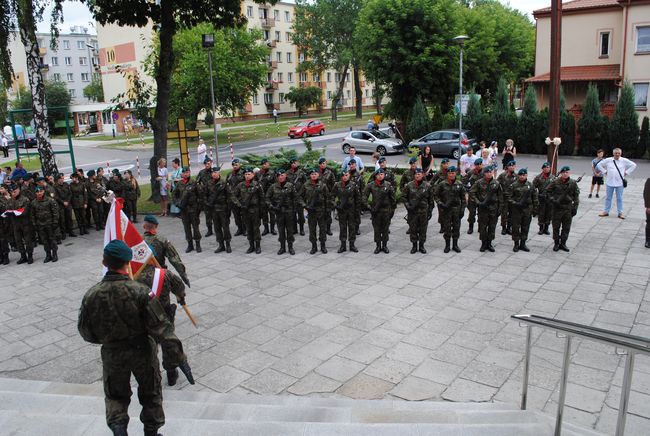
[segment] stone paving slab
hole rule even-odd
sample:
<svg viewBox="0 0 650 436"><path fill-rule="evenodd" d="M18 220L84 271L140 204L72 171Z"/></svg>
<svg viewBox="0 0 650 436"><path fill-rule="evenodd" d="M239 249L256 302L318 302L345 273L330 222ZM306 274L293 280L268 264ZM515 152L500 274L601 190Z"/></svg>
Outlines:
<svg viewBox="0 0 650 436"><path fill-rule="evenodd" d="M553 253L551 238L531 232L530 253L512 253L510 237L497 235L495 254L480 253L477 234L467 235L464 221L460 242L463 253L443 255L435 211L429 227L428 255L410 255L403 207L397 210L391 228L390 254L373 255L372 232L368 217L364 216L357 244L361 253L336 254L337 235L328 240L329 254L308 255L308 237L298 237L295 256L276 256L278 244L272 235L262 238L262 255L245 255L246 240L234 238L232 255L211 253L217 247L214 240L202 239L203 253L182 254L192 284L187 300L200 325L195 329L182 312L177 315L177 334L183 341L198 381L192 388L184 382L171 389L225 392L411 400L496 401L519 403L525 330L509 319L511 314L529 312L650 337L650 251L644 248L642 185L637 179L625 192L628 219L598 218L603 199L586 199L589 180L582 181L582 202L568 242L571 253ZM100 256L103 234L94 232L87 236L65 240L58 263L44 265L42 250L37 247L34 265L16 265L17 255L12 253L12 264L0 267L4 285L0 291L0 377L87 383L101 381L99 347L84 343L75 330L78 310L83 293L101 277ZM615 424L624 362L613 347L576 340L573 347L566 411L567 421L609 433ZM557 403L563 342L552 333L534 329L529 404L536 410L554 414ZM647 434L650 424L650 358L638 355L636 361L628 421L630 434ZM163 217L160 232L184 250L180 219Z"/></svg>

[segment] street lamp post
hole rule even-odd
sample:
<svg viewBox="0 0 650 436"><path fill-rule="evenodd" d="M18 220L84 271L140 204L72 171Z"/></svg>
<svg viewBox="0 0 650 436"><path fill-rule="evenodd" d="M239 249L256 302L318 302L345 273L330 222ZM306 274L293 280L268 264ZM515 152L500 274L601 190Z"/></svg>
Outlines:
<svg viewBox="0 0 650 436"><path fill-rule="evenodd" d="M214 46L214 34L202 34L202 47L208 49L209 70L210 78L211 100L212 114L213 120L214 137L215 151L215 162L218 167L219 165L218 142L217 132L216 117L216 109L214 93L214 84L212 64L212 59L211 50Z"/></svg>
<svg viewBox="0 0 650 436"><path fill-rule="evenodd" d="M462 111L463 89L463 49L465 42L470 38L465 35L460 35L452 39L460 46L459 74L459 127L458 150L458 157L457 161L458 171L460 171L460 158L462 154L462 120L463 116Z"/></svg>

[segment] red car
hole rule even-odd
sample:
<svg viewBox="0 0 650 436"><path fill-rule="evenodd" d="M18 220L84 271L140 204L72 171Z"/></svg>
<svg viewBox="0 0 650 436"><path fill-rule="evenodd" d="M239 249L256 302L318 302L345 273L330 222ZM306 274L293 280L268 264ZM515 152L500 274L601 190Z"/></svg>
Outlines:
<svg viewBox="0 0 650 436"><path fill-rule="evenodd" d="M295 126L289 128L288 135L290 138L301 137L305 138L309 136L319 135L323 135L325 132L325 128L323 123L319 120L306 120L301 122Z"/></svg>

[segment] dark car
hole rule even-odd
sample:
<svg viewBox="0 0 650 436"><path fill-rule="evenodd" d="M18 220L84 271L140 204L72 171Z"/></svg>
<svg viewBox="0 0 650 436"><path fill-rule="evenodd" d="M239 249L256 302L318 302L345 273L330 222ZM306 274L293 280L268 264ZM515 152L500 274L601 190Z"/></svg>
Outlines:
<svg viewBox="0 0 650 436"><path fill-rule="evenodd" d="M462 137L460 142L461 150L461 154L459 152L459 131L450 129L448 130L441 130L432 132L418 139L411 141L408 148L415 147L422 149L427 145L431 147L431 151L433 155L437 155L459 159L460 155L465 153L470 146L475 150L479 148L475 139L468 137L470 131L462 130Z"/></svg>
<svg viewBox="0 0 650 436"><path fill-rule="evenodd" d="M19 124L14 125L19 147L26 148L31 148L37 146L37 142L35 134L27 132L23 126ZM4 134L8 141L9 148L14 148L14 138L10 126L6 126L4 129Z"/></svg>

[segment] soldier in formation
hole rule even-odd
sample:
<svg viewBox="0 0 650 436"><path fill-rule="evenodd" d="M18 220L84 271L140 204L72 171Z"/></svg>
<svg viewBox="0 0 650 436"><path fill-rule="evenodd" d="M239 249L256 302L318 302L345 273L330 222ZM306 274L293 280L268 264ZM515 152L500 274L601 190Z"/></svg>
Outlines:
<svg viewBox="0 0 650 436"><path fill-rule="evenodd" d="M499 183L494 180L493 175L494 170L492 166L488 166L482 169L483 178L475 182L470 190L469 197L477 206L478 214L478 222L479 236L482 244L480 249L481 253L486 251L495 252L492 242L495 238L495 231L499 215L500 206L503 201L503 192Z"/></svg>
<svg viewBox="0 0 650 436"><path fill-rule="evenodd" d="M265 196L272 184L275 183L276 177L274 171L270 169L270 163L265 157L261 162L261 167L259 171L256 175L256 178L262 187ZM274 235L278 234L275 230L275 214L267 205L265 201L261 207L261 219L264 229L260 236L264 236L270 233Z"/></svg>
<svg viewBox="0 0 650 436"><path fill-rule="evenodd" d="M482 178L483 161L481 157L474 160L473 168L467 172L462 178L462 183L465 187L468 193L476 182ZM477 209L477 205L468 194L467 206L468 214L468 227L467 234L472 234L474 230L474 226L476 219Z"/></svg>
<svg viewBox="0 0 650 436"><path fill-rule="evenodd" d="M444 253L450 253L450 243L452 244L451 249L458 253L462 252L458 245L460 231L460 223L466 207L465 189L460 181L456 179L457 169L455 166L449 166L446 172L447 179L436 184L435 191L435 198L438 205L439 214L442 225L445 242Z"/></svg>
<svg viewBox="0 0 650 436"><path fill-rule="evenodd" d="M56 239L56 227L58 224L58 207L56 201L50 196L45 196L46 192L42 187L38 186L35 190L35 199L31 201L30 213L30 217L33 227L36 231L45 251L46 256L43 263L58 262L58 249Z"/></svg>
<svg viewBox="0 0 650 436"><path fill-rule="evenodd" d="M299 162L297 158L293 158L289 160L289 168L287 172L287 179L295 188L299 192L306 179L304 172L299 167ZM296 215L294 233L299 233L301 236L305 236L304 227L305 219L302 207L301 208L296 210Z"/></svg>
<svg viewBox="0 0 650 436"><path fill-rule="evenodd" d="M199 254L202 250L200 243L201 235L199 227L200 221L199 212L200 214L200 202L202 198L198 184L190 176L190 168L186 166L182 168L181 182L177 183L173 192L173 197L174 203L181 211L181 218L187 243L186 254L196 249Z"/></svg>
<svg viewBox="0 0 650 436"><path fill-rule="evenodd" d="M227 175L226 181L231 191L233 193L239 184L244 181L244 174L241 168L241 164L240 159L236 158L231 161L232 169L231 173ZM241 210L232 197L229 209L232 213L235 224L237 229L234 235L235 236L245 235L245 227L243 224Z"/></svg>
<svg viewBox="0 0 650 436"><path fill-rule="evenodd" d="M510 206L510 214L512 225L512 239L514 243L513 250L515 252L521 251L528 252L529 250L526 244L531 220L534 215L536 215L538 207L538 193L527 179L528 174L527 169L523 168L517 172L517 180L509 185L505 195Z"/></svg>
<svg viewBox="0 0 650 436"><path fill-rule="evenodd" d="M551 166L549 162L543 162L541 173L536 176L533 181L533 186L537 191L539 200L538 219L539 230L538 234L540 235L544 234L549 235L549 227L551 219L552 207L552 202L547 200L547 188L556 177L551 173Z"/></svg>
<svg viewBox="0 0 650 436"><path fill-rule="evenodd" d="M327 219L326 215L328 211L329 197L329 190L325 183L319 179L320 173L318 168L314 168L310 173L310 179L302 185L299 192L299 197L301 204L301 211L304 207L308 214L309 239L312 246L309 254L314 254L318 251L317 240L320 241L320 250L324 255L328 252L326 247L327 231Z"/></svg>
<svg viewBox="0 0 650 436"><path fill-rule="evenodd" d="M516 162L513 159L505 164L506 168L497 178L497 182L501 185L501 188L506 196L509 191L509 186L517 179L516 170ZM509 199L505 198L501 208L501 226L502 228L501 235L512 234L511 211Z"/></svg>
<svg viewBox="0 0 650 436"><path fill-rule="evenodd" d="M206 156L203 161L204 168L201 169L196 177L196 183L200 188L202 193L201 197L200 205L205 215L205 220L208 230L205 235L206 238L213 235L213 231L211 209L207 206L208 198L208 186L211 179L212 167L212 160L210 157Z"/></svg>
<svg viewBox="0 0 650 436"><path fill-rule="evenodd" d="M249 249L245 252L249 254L253 252L257 254L261 253L260 213L262 204L265 200L262 186L255 180L255 175L252 168L248 167L244 171L244 181L237 185L233 193L233 202L241 211L243 223L246 229L246 233L249 243Z"/></svg>
<svg viewBox="0 0 650 436"><path fill-rule="evenodd" d="M270 211L274 213L278 229L278 237L280 244L280 248L276 254L280 255L284 254L288 249L289 255L295 255L295 251L293 246L294 240L294 231L296 212L299 203L298 194L293 184L287 181L287 175L285 169L280 169L276 171L277 181L269 187L266 193L265 200L266 204Z"/></svg>
<svg viewBox="0 0 650 436"><path fill-rule="evenodd" d="M225 251L231 254L231 241L229 209L228 208L230 201L231 192L228 184L221 176L221 170L219 166L211 168L210 178L206 186L206 201L205 205L206 209L206 216L210 215L212 224L218 245L218 248L213 252L218 253ZM209 234L213 233L212 229L209 229Z"/></svg>
<svg viewBox="0 0 650 436"><path fill-rule="evenodd" d="M11 195L8 189L9 185L0 185L0 264L7 265L10 263L9 257L10 249L10 240L12 240L10 234L12 231L10 217L4 215L8 209L11 198Z"/></svg>
<svg viewBox="0 0 650 436"><path fill-rule="evenodd" d="M75 172L70 175L71 180L70 187L71 198L70 201L75 217L80 235L88 234L86 227L85 213L87 206L88 198L85 186L82 182L78 173Z"/></svg>
<svg viewBox="0 0 650 436"><path fill-rule="evenodd" d="M163 268L168 268L166 261L168 260L186 285L190 287L190 282L186 272L186 268L182 261L178 252L172 243L166 238L158 233L159 222L155 216L151 215L146 215L143 222L144 238L145 242L149 245L159 265Z"/></svg>
<svg viewBox="0 0 650 436"><path fill-rule="evenodd" d="M328 164L326 158L322 157L318 159L318 165L319 179L327 188L330 194L336 181L336 177L333 171L327 166ZM326 224L326 234L331 237L333 234L331 230L332 220L332 215L333 207L331 203L332 199L330 195L330 201L327 205L325 210Z"/></svg>
<svg viewBox="0 0 650 436"><path fill-rule="evenodd" d="M370 211L376 246L374 253L378 254L382 251L387 254L389 253L388 243L389 237L389 230L392 213L396 206L395 193L394 186L384 180L385 174L384 170L380 168L376 172L375 179L364 188L362 201L365 209ZM371 204L368 200L372 197Z"/></svg>
<svg viewBox="0 0 650 436"><path fill-rule="evenodd" d="M346 251L346 243L349 242L349 250L352 252L359 252L355 246L357 225L357 215L361 205L360 194L358 187L351 179L349 171L345 171L342 175L340 181L336 182L333 187L331 196L339 223L339 234L340 246L337 253L342 253Z"/></svg>
<svg viewBox="0 0 650 436"><path fill-rule="evenodd" d="M576 182L570 178L570 167L565 166L561 168L559 177L552 181L546 189L547 197L553 205L552 212L552 221L554 245L553 250L556 252L561 250L569 253L569 248L565 245L568 238L573 218L577 213L579 202L580 191Z"/></svg>
<svg viewBox="0 0 650 436"><path fill-rule="evenodd" d="M414 254L418 251L423 254L427 252L425 246L428 223L435 204L434 200L433 191L428 183L424 178L424 174L421 168L415 169L415 176L414 180L408 183L402 192L402 198L408 213L407 219L409 230L410 239L412 246L410 253Z"/></svg>

